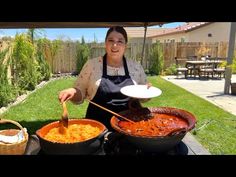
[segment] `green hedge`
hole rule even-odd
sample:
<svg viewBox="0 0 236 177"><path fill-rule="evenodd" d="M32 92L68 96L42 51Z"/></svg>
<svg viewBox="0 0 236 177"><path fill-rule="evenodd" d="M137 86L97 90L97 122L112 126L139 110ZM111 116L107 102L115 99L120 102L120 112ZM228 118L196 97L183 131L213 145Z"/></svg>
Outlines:
<svg viewBox="0 0 236 177"><path fill-rule="evenodd" d="M7 106L8 103L13 100L15 96L14 89L9 82L8 78L7 77L7 70L9 66L10 62L9 58L6 58L6 55L9 50L9 48L8 48L1 52L0 50L0 107Z"/></svg>

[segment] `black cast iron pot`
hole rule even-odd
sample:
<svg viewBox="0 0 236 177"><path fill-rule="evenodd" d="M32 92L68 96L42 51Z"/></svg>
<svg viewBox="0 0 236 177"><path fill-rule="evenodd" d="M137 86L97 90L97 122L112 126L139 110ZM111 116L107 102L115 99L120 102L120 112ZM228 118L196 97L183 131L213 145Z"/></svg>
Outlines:
<svg viewBox="0 0 236 177"><path fill-rule="evenodd" d="M66 143L52 142L45 139L44 137L50 129L54 128L59 126L59 121L56 121L48 124L36 131L36 135L38 136L40 142L41 152L42 150L44 154L62 154L69 155L67 154L81 155L85 155L92 154L99 150L99 149L103 143L104 137L104 136L108 130L107 129L103 124L97 121L89 119L69 119L69 125L72 124L89 124L93 126L98 127L101 131L101 133L97 136L93 138L83 141L72 143Z"/></svg>
<svg viewBox="0 0 236 177"><path fill-rule="evenodd" d="M113 128L118 132L124 135L124 136L131 144L135 146L139 149L148 152L153 152L157 153L166 152L176 146L183 139L187 132L191 130L195 127L196 119L194 115L187 111L180 109L168 107L159 107L155 108L148 108L151 112L152 113L159 113L164 114L173 115L186 120L188 122L188 126L187 129L181 129L178 131L173 132L167 136L142 136L134 135L122 129L118 126L118 121L119 123L120 119L114 116L112 118L110 123L111 123L112 128ZM127 114L131 115L130 114L130 110L129 110L119 113L125 116Z"/></svg>

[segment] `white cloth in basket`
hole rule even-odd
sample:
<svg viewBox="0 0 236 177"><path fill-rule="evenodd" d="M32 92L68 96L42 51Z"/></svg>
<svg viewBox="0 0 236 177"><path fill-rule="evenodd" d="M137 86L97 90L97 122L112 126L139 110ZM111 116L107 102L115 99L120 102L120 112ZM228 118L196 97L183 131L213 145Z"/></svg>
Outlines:
<svg viewBox="0 0 236 177"><path fill-rule="evenodd" d="M5 143L13 144L14 143L20 142L24 140L24 134L23 130L20 130L19 133L13 136L9 136L3 135L0 134L0 142ZM27 130L28 129L24 128L24 131L27 132Z"/></svg>

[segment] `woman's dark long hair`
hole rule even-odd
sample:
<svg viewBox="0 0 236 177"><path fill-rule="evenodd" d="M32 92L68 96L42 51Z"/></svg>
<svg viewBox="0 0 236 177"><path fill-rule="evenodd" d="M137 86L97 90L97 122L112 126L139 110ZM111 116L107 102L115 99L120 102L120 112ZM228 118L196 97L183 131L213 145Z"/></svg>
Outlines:
<svg viewBox="0 0 236 177"><path fill-rule="evenodd" d="M126 44L128 41L127 33L125 29L123 27L119 26L114 26L110 28L109 27L109 31L108 29L105 39L106 41L108 36L111 32L115 31L121 34L122 34L125 39Z"/></svg>

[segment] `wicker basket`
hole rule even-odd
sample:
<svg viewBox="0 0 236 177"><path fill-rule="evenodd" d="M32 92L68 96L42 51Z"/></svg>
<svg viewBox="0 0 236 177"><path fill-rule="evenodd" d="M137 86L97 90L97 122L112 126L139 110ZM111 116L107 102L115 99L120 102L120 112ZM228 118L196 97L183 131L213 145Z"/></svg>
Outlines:
<svg viewBox="0 0 236 177"><path fill-rule="evenodd" d="M2 130L1 129L0 134L8 136L12 136L17 134L21 129L24 133L24 137L23 141L15 143L10 144L6 143L0 142L0 155L22 155L26 152L25 151L27 145L28 139L28 134L24 129L19 123L12 120L0 119L0 124L5 123L11 123L17 126L20 130L19 129L10 129Z"/></svg>

